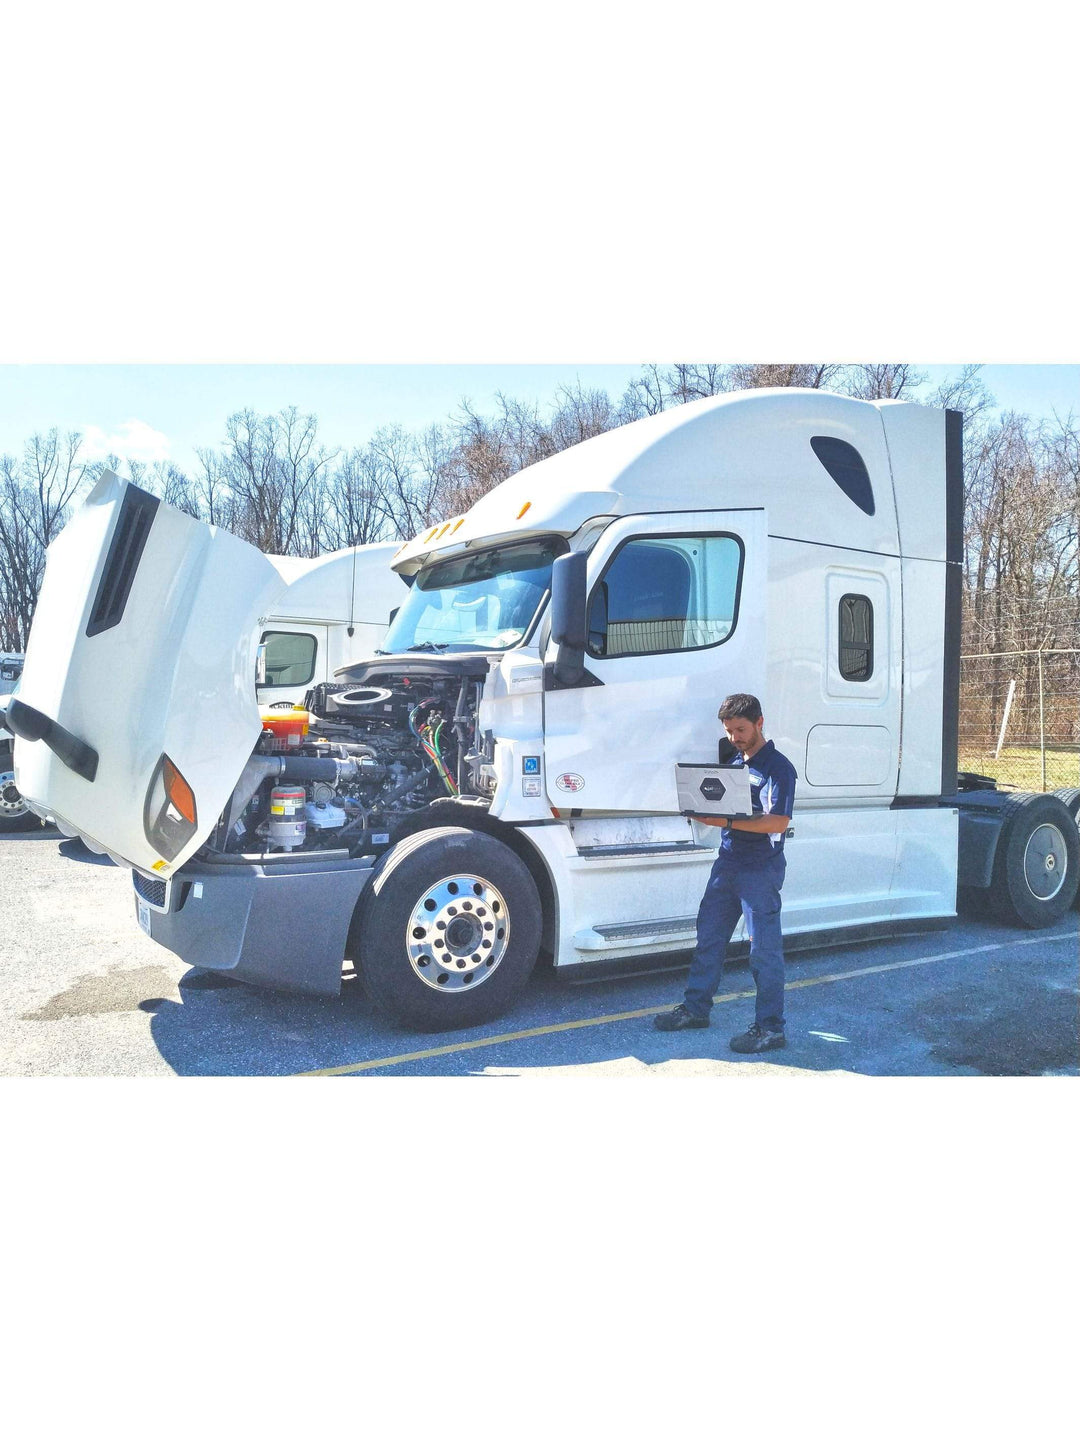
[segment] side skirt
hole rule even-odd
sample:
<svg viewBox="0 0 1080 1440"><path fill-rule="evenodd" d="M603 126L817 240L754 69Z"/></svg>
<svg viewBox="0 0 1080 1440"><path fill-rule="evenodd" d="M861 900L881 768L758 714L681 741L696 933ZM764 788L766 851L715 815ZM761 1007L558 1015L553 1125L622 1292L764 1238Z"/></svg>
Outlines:
<svg viewBox="0 0 1080 1440"><path fill-rule="evenodd" d="M844 948L870 941L896 938L948 930L954 923L955 917L929 917L865 923L853 926L785 935L783 941L785 957L823 949ZM569 984L595 983L604 979L686 971L691 961L692 950L673 953L598 961L587 961L555 968L554 973L561 982ZM748 959L751 942L744 940L729 944L726 961Z"/></svg>

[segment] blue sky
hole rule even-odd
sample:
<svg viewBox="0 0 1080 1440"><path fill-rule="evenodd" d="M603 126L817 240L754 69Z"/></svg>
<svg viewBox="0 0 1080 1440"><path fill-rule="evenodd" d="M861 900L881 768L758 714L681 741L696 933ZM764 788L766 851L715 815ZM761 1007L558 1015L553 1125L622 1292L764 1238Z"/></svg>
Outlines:
<svg viewBox="0 0 1080 1440"><path fill-rule="evenodd" d="M87 458L110 451L148 460L167 457L186 469L193 464L195 447L220 443L227 414L246 406L273 412L289 404L319 416L321 440L331 448L363 444L380 425L397 422L411 428L446 419L466 396L482 410L490 407L496 391L547 403L561 384L604 388L617 400L640 368L637 364L527 365L52 365L0 366L0 452L19 453L26 438L36 430L79 429L87 438ZM1080 409L1080 365L987 365L982 376L1001 406L1040 415ZM960 366L923 365L932 385Z"/></svg>

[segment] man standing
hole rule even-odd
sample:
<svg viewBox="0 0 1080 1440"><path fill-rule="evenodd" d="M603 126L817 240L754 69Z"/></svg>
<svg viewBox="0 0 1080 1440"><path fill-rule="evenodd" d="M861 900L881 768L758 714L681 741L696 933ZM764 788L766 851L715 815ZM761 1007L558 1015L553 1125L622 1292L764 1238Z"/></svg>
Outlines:
<svg viewBox="0 0 1080 1440"><path fill-rule="evenodd" d="M764 738L760 702L750 694L728 695L717 712L729 739L741 753L741 762L749 767L753 816L730 819L698 816L700 822L724 828L719 850L697 917L697 944L682 1005L654 1019L656 1028L665 1031L708 1027L727 947L741 914L745 914L751 938L750 965L756 988L755 1022L746 1033L730 1040L731 1049L744 1055L784 1047L784 965L781 931L781 889L785 875L784 836L791 823L796 777L794 766Z"/></svg>

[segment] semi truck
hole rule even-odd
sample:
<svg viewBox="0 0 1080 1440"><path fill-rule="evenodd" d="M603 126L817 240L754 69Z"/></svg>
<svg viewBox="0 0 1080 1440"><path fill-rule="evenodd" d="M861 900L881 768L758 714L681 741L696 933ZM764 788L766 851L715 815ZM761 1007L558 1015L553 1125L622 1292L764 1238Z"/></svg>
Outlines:
<svg viewBox="0 0 1080 1440"><path fill-rule="evenodd" d="M783 900L788 949L942 926L956 916L958 888L981 891L998 917L1029 927L1052 925L1076 899L1080 838L1070 809L1056 796L1005 793L957 768L963 521L962 416L914 404L777 388L716 396L626 425L519 471L459 515L431 526L396 550L388 565L409 587L381 646L311 687L292 747L260 725L255 664L285 582L279 567L252 548L106 476L51 548L19 697L9 710L18 783L29 802L132 869L138 923L187 963L258 985L335 995L350 964L375 1004L408 1028L442 1031L486 1022L510 1008L542 955L563 975L650 963L693 947L695 916L720 835L679 805L677 766L720 763L717 705L731 691L760 696L767 731L799 776Z"/></svg>

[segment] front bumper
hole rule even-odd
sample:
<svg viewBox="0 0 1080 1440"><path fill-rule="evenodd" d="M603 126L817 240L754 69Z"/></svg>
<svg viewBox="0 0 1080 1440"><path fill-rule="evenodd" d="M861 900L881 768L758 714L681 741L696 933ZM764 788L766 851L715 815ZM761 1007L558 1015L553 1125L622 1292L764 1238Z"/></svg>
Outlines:
<svg viewBox="0 0 1080 1440"><path fill-rule="evenodd" d="M339 995L347 937L357 901L372 872L373 856L334 859L300 855L264 863L229 863L187 862L169 882L152 880L134 871L136 918L152 939L174 952L189 965L226 973L237 980L263 987L323 995Z"/></svg>

